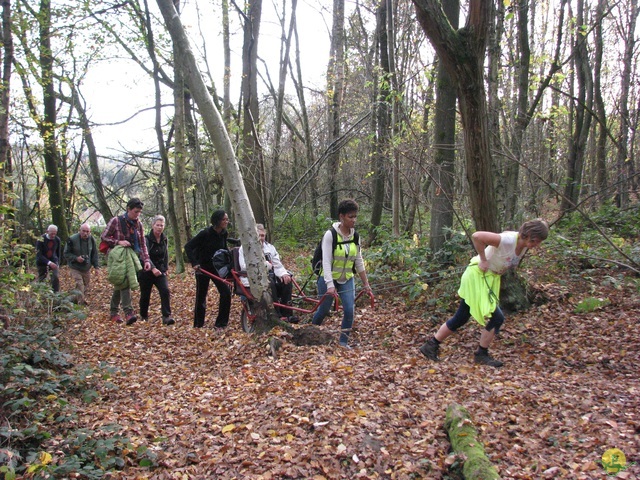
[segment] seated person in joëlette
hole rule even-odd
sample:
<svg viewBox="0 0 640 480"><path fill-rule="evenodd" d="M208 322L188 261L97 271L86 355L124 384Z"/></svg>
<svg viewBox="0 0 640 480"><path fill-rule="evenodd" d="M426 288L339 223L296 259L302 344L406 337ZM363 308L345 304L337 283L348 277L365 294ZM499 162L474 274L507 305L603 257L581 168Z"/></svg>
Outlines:
<svg viewBox="0 0 640 480"><path fill-rule="evenodd" d="M266 263L268 268L272 294L274 302L284 305L291 305L292 291L292 274L285 268L275 247L266 241L266 230L263 224L257 224L256 229L261 242ZM299 323L299 318L293 314L292 310L284 307L276 307L276 311L280 315L282 319L292 323ZM243 252L243 247L240 247L238 254L239 265L242 271L246 271L246 264ZM247 277L243 275L241 281L245 287L249 287L249 281Z"/></svg>

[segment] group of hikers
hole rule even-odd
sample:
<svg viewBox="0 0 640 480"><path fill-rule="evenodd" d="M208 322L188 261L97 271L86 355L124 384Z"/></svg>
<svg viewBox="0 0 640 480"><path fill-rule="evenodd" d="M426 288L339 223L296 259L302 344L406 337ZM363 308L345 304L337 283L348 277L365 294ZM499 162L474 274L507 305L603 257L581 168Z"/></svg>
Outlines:
<svg viewBox="0 0 640 480"><path fill-rule="evenodd" d="M63 254L68 263L78 296L78 303L85 304L90 285L90 269L99 267L98 250L108 254L108 277L113 286L110 308L111 321L131 325L139 320L148 321L151 290L155 286L160 296L163 325L174 325L167 274L169 259L167 238L164 234L165 218L160 215L153 216L150 232L146 236L139 218L144 205L138 197L127 201L126 212L111 219L104 230L98 247L87 224L81 225L79 232L67 239ZM462 276L458 293L461 299L458 309L418 350L428 359L438 362L440 344L472 318L482 326L478 348L473 355L475 363L500 368L504 363L490 356L488 348L506 319L498 304L501 275L517 266L528 250L535 248L548 237L549 227L545 221L538 219L523 223L518 231L505 231L501 233L478 231L471 236L477 254L470 262ZM321 258L318 262L317 295L324 298L312 315L312 324L321 325L331 310L335 295L339 296L343 315L339 339L339 346L350 348L349 340L354 321L355 303L355 275L359 276L364 289L371 291L355 226L359 207L353 199L345 199L338 206L338 219L324 234L320 244ZM202 230L185 244L184 251L195 272L196 289L193 326L201 329L205 324L207 296L210 282L214 282L219 294L219 305L214 327L221 329L227 327L231 308L231 290L228 284L207 272L216 272L213 258L217 251L227 249L229 217L225 210L216 210L211 216L209 227ZM267 233L263 225L257 224L257 232L262 246L274 301L282 305L290 305L292 293L292 274L285 268L275 247L266 241ZM53 290L58 292L61 245L56 225L50 225L36 245L36 260L39 281L44 281L49 274ZM278 314L289 323L298 323L298 317L285 307L278 307ZM131 288L140 287L139 318L132 306ZM238 251L241 270L245 268L243 247ZM243 284L249 288L249 279L243 278Z"/></svg>

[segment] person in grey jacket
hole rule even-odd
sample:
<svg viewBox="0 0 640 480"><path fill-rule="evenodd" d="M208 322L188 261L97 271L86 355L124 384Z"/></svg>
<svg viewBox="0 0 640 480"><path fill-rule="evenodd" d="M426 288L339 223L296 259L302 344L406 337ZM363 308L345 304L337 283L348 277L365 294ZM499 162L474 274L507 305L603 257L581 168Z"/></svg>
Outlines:
<svg viewBox="0 0 640 480"><path fill-rule="evenodd" d="M69 237L65 245L64 252L64 256L70 268L70 273L72 278L75 282L75 288L79 293L77 298L78 304L87 305L86 297L90 290L91 284L90 270L92 266L96 269L99 268L98 251L95 240L91 234L90 226L85 223L80 226L79 232Z"/></svg>

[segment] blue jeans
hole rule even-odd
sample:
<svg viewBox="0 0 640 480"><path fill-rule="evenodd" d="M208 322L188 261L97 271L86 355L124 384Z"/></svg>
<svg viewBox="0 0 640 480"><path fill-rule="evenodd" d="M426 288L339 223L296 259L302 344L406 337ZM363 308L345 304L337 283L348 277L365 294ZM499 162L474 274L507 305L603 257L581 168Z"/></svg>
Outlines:
<svg viewBox="0 0 640 480"><path fill-rule="evenodd" d="M353 277L343 284L333 282L339 296L343 310L343 316L341 328L340 344L347 344L353 323L354 319L355 301L355 286ZM313 325L321 325L324 319L329 313L333 304L334 298L330 296L323 300L314 314L312 321ZM327 287L323 277L319 275L317 283L318 294L321 298L327 291Z"/></svg>

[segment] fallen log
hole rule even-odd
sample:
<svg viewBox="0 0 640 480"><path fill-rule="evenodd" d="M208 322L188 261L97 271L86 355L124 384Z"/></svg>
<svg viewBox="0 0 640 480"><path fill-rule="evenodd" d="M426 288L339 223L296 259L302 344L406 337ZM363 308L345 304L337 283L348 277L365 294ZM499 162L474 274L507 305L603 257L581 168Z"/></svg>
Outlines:
<svg viewBox="0 0 640 480"><path fill-rule="evenodd" d="M464 462L462 471L463 475L466 480L494 480L500 478L499 474L487 457L483 445L477 438L477 431L473 425L471 418L467 410L462 406L458 404L452 404L447 407L445 419L445 428L447 432L454 452L464 457Z"/></svg>

